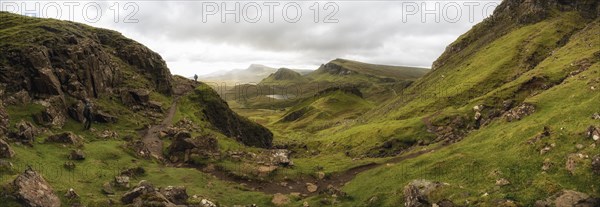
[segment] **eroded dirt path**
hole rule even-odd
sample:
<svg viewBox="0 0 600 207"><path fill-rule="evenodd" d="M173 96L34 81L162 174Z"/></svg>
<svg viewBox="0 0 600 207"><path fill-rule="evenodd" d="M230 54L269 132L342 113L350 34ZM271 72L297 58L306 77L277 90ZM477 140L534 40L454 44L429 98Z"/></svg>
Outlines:
<svg viewBox="0 0 600 207"><path fill-rule="evenodd" d="M280 193L284 194L297 193L305 194L309 196L316 195L322 190L326 190L330 185L339 189L356 177L360 173L382 166L398 163L408 159L414 158L424 154L432 152L447 146L442 144L431 149L426 149L411 153L400 155L382 163L370 163L352 168L343 172L334 174L327 178L321 180L308 175L292 180L276 181L278 182L266 180L264 181L254 180L250 180L237 177L227 172L219 171L220 170L207 171L200 169L199 170L209 174L221 180L238 183L252 190L262 192L268 194L273 194ZM317 192L309 192L307 189L307 183L311 183L318 186Z"/></svg>
<svg viewBox="0 0 600 207"><path fill-rule="evenodd" d="M151 126L142 137L142 140L146 147L150 152L152 157L156 159L161 161L165 161L163 154L163 143L160 137L160 132L164 130L172 124L172 121L176 111L178 98L176 98L173 102L166 115L162 122L160 124Z"/></svg>

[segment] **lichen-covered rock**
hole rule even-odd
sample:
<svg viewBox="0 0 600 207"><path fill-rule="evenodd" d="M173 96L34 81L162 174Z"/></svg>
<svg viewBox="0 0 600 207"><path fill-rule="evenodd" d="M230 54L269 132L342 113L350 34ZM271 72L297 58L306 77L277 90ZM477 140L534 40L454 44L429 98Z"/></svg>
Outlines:
<svg viewBox="0 0 600 207"><path fill-rule="evenodd" d="M25 121L20 121L20 122L16 124L16 132L12 132L9 136L14 139L25 144L32 145L33 145L34 140L35 136L39 133L39 131L32 123Z"/></svg>
<svg viewBox="0 0 600 207"><path fill-rule="evenodd" d="M182 186L168 186L164 188L159 189L161 194L162 194L171 202L178 205L182 205L187 204L187 201L189 197L187 193L186 187Z"/></svg>
<svg viewBox="0 0 600 207"><path fill-rule="evenodd" d="M145 194L155 191L154 186L150 183L146 181L141 181L138 186L131 190L127 192L121 197L121 201L125 204L129 204L133 203L135 199Z"/></svg>
<svg viewBox="0 0 600 207"><path fill-rule="evenodd" d="M0 158L10 158L14 157L15 153L12 149L9 144L2 139L0 139Z"/></svg>
<svg viewBox="0 0 600 207"><path fill-rule="evenodd" d="M508 111L503 115L508 122L516 121L521 120L521 119L534 113L535 111L535 106L531 104L527 103L524 103Z"/></svg>
<svg viewBox="0 0 600 207"><path fill-rule="evenodd" d="M425 180L412 180L408 185L404 187L404 197L405 203L404 203L406 207L412 207L431 206L432 204L430 200L429 200L432 193L444 185L442 183Z"/></svg>
<svg viewBox="0 0 600 207"><path fill-rule="evenodd" d="M69 159L74 160L84 160L86 157L85 152L84 154L83 150L77 149L76 150L72 150L70 154L69 155Z"/></svg>
<svg viewBox="0 0 600 207"><path fill-rule="evenodd" d="M186 162L190 161L190 157L197 156L201 158L210 158L218 156L219 152L218 142L217 139L209 135L196 137L197 138L191 138L191 134L187 132L179 132L174 137L171 144L168 149L168 153L169 157L172 162Z"/></svg>
<svg viewBox="0 0 600 207"><path fill-rule="evenodd" d="M83 140L82 138L75 134L71 132L63 132L65 133L55 134L50 136L44 141L49 142L66 144L70 144L73 145L80 144Z"/></svg>
<svg viewBox="0 0 600 207"><path fill-rule="evenodd" d="M13 182L13 186L15 189L15 197L22 203L26 206L33 207L61 207L61 202L57 195L56 196L52 188L40 174L29 168L22 174L17 177Z"/></svg>

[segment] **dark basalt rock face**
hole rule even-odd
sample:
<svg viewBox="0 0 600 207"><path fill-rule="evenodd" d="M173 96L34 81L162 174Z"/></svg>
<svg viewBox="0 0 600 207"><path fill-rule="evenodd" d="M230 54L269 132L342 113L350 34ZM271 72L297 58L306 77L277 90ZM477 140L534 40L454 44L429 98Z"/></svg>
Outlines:
<svg viewBox="0 0 600 207"><path fill-rule="evenodd" d="M81 110L81 104L72 106L67 104L74 100L93 99L116 95L121 91L128 91L140 89L161 93L168 96L173 93L172 75L161 56L144 46L113 31L94 28L81 24L57 20L27 17L0 11L0 30L13 32L2 33L0 39L0 96L9 105L36 103L42 103L46 109L34 117L37 124L47 127L61 128L65 118L70 116L81 122L82 117L77 110ZM104 122L114 122L117 118L96 114ZM0 121L4 118L0 109Z"/></svg>
<svg viewBox="0 0 600 207"><path fill-rule="evenodd" d="M261 125L251 121L244 117L240 116L229 108L228 104L223 100L219 96L216 92L207 85L204 84L194 91L194 94L190 96L190 100L198 104L201 109L201 113L203 117L221 132L227 136L231 137L244 144L250 146L265 148L269 148L272 146L273 134L266 128Z"/></svg>

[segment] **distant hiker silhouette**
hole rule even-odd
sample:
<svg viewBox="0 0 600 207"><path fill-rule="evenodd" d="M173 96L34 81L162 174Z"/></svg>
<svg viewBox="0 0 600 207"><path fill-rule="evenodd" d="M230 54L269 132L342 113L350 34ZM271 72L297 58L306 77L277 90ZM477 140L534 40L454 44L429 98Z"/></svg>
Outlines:
<svg viewBox="0 0 600 207"><path fill-rule="evenodd" d="M83 112L83 114L85 118L84 128L87 130L89 130L93 121L92 108L92 106L89 100L87 99L86 98L84 107Z"/></svg>
<svg viewBox="0 0 600 207"><path fill-rule="evenodd" d="M197 83L198 76L196 73L194 76L194 79Z"/></svg>

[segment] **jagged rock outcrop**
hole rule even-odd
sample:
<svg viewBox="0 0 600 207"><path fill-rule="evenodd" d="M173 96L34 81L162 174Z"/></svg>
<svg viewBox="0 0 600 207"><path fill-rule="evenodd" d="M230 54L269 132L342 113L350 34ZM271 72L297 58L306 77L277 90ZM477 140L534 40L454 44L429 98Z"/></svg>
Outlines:
<svg viewBox="0 0 600 207"><path fill-rule="evenodd" d="M16 178L13 182L13 186L15 190L15 197L24 205L30 207L61 207L61 202L57 195L54 192L52 188L40 174L29 168L23 173Z"/></svg>
<svg viewBox="0 0 600 207"><path fill-rule="evenodd" d="M9 30L18 32L2 33L0 37L0 42L5 43L0 46L0 85L2 89L1 98L11 105L36 103L43 106L43 110L33 116L34 120L38 125L49 128L61 128L69 116L78 121L83 121L81 100L88 99L103 98L109 96L118 96L120 91L143 89L147 91L154 91L167 95L172 95L172 76L164 61L159 55L133 40L123 37L120 33L108 30L94 28L77 23L48 19L27 17L0 11L0 30L5 31ZM116 122L117 118L104 111L100 111L94 108L94 116L96 122L112 123ZM30 33L18 31L35 31L36 37L29 37ZM71 100L80 100L78 104L69 105ZM4 117L0 111L0 121ZM0 133L2 126L0 122Z"/></svg>
<svg viewBox="0 0 600 207"><path fill-rule="evenodd" d="M207 159L205 158L213 158L219 156L219 151L217 139L211 136L201 136L194 138L192 138L191 134L187 132L180 132L175 135L171 144L168 149L169 159L173 162L188 162L192 160L190 159L195 157Z"/></svg>
<svg viewBox="0 0 600 207"><path fill-rule="evenodd" d="M231 137L244 144L250 146L268 148L272 146L273 134L266 128L261 125L251 121L244 117L240 116L229 108L228 104L223 100L219 96L215 91L206 84L201 84L189 97L192 102L196 103L201 110L202 118L209 122L221 132L227 136Z"/></svg>

